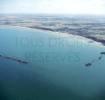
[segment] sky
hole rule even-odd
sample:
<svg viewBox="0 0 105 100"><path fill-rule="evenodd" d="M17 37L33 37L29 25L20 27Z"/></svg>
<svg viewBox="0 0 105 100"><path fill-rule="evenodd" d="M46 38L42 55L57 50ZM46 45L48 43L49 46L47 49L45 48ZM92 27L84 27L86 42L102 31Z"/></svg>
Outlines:
<svg viewBox="0 0 105 100"><path fill-rule="evenodd" d="M94 14L99 15L104 14L105 16L105 0L0 0L0 13L33 13L31 14L35 13L35 14L37 13L42 14L40 13L47 14Z"/></svg>

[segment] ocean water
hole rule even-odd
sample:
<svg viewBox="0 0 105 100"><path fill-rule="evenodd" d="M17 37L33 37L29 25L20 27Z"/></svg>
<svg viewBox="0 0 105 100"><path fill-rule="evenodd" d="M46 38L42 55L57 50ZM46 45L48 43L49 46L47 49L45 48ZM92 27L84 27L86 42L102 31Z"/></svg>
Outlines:
<svg viewBox="0 0 105 100"><path fill-rule="evenodd" d="M0 80L0 100L105 100L105 55L100 54L101 52L105 52L105 47L101 44L96 42L79 36L75 36L68 34L59 33L47 31L32 29L16 27L12 27L8 26L6 27L2 26L4 27L0 27ZM26 63L22 63L12 59L8 59L8 57L10 58L14 58L20 60L28 62ZM89 66L85 65L89 64Z"/></svg>

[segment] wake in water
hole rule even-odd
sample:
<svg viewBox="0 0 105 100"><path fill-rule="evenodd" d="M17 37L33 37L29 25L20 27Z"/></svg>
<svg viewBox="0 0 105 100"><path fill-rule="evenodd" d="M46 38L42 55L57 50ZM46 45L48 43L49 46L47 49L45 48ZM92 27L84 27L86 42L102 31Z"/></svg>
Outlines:
<svg viewBox="0 0 105 100"><path fill-rule="evenodd" d="M0 58L11 60L22 64L29 64L27 63L29 62L25 61L15 58L6 56L0 55Z"/></svg>

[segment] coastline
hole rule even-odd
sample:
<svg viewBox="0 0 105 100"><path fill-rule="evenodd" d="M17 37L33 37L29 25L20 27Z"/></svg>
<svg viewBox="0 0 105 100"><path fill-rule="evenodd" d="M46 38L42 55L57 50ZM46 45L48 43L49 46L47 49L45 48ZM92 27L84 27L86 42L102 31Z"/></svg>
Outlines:
<svg viewBox="0 0 105 100"><path fill-rule="evenodd" d="M66 33L67 34L71 34L75 36L80 36L94 41L97 42L101 43L104 47L105 45L105 40L96 38L97 37L89 36L84 36L80 34L77 35L77 34L70 33ZM37 29L49 31L54 32L58 32L51 29L47 28L34 27L29 27L27 28ZM57 33L61 33L65 34L64 32L59 32Z"/></svg>
<svg viewBox="0 0 105 100"><path fill-rule="evenodd" d="M93 40L99 42L105 46L105 40L96 38L96 37L89 36L85 37Z"/></svg>
<svg viewBox="0 0 105 100"><path fill-rule="evenodd" d="M52 33L57 33L67 35L69 35L67 36L71 35L83 38L88 39L91 41L92 39L92 41L100 43L104 46L105 46L105 40L96 38L97 37L90 36L86 36L85 34L85 36L80 34L76 34L64 32L61 32L55 31L51 29L47 28L35 27L25 26L11 25L0 25L0 27L6 27L4 28L8 27L12 27L25 29L32 30L32 28L34 32L34 30L43 31L48 31Z"/></svg>

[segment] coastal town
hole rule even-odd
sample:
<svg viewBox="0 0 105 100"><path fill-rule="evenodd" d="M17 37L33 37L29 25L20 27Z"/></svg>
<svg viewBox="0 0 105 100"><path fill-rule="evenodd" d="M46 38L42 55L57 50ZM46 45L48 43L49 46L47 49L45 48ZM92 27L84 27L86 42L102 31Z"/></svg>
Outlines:
<svg viewBox="0 0 105 100"><path fill-rule="evenodd" d="M66 33L75 35L79 35L84 37L89 38L96 41L101 42L104 46L105 44L105 21L102 20L105 20L105 17L103 16L86 16L82 15L84 16L74 15L67 16L61 15L38 15L22 14L23 15L19 14L13 14L15 15L9 14L11 15L5 14L1 14L0 17L0 25L5 25L18 26L32 28L44 30L56 32L62 33Z"/></svg>

